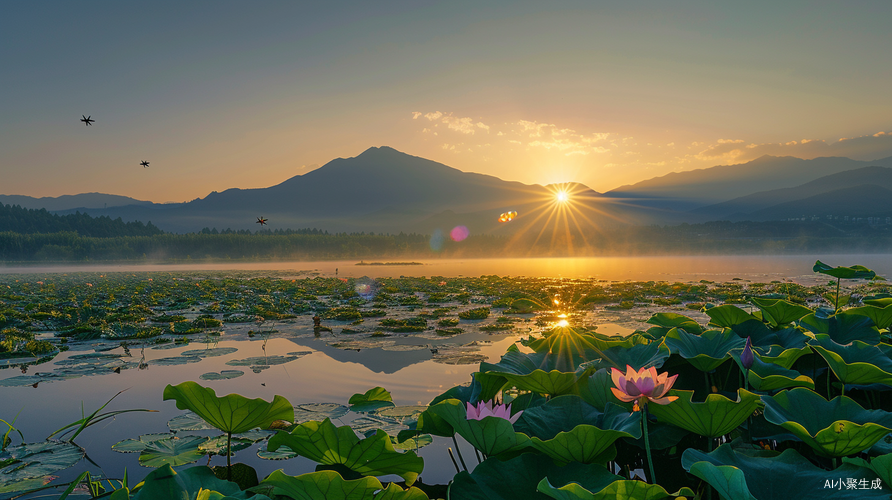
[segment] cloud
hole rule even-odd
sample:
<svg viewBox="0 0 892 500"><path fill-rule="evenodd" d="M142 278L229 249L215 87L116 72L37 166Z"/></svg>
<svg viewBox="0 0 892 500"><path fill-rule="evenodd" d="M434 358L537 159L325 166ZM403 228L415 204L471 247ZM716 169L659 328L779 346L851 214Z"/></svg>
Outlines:
<svg viewBox="0 0 892 500"><path fill-rule="evenodd" d="M412 112L413 117L413 121L415 119L417 119L423 115L421 114L423 113L415 111L417 112Z"/></svg>
<svg viewBox="0 0 892 500"><path fill-rule="evenodd" d="M440 112L438 111L434 111L436 112L431 112L424 115L422 115L430 121L434 121L437 120L444 115Z"/></svg>
<svg viewBox="0 0 892 500"><path fill-rule="evenodd" d="M475 125L471 118L459 118L449 115L443 117L442 122L446 124L449 129L465 134L475 134Z"/></svg>

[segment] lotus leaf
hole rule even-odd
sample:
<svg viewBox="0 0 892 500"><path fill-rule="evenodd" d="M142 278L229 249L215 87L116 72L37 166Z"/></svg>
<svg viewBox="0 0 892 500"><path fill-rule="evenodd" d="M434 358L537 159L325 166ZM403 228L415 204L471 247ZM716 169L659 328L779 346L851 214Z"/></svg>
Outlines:
<svg viewBox="0 0 892 500"><path fill-rule="evenodd" d="M374 433L377 429L381 429L388 434L393 436L397 435L400 431L409 428L397 419L382 417L375 414L370 416L360 417L352 420L349 425L354 431L365 435L370 433Z"/></svg>
<svg viewBox="0 0 892 500"><path fill-rule="evenodd" d="M660 420L706 437L715 438L729 433L743 423L758 407L760 403L759 396L743 389L739 389L737 400L733 401L720 394L709 394L703 402L692 402L694 391L670 391L670 395L678 396L678 399L667 405L660 405L652 404L648 405L648 411Z"/></svg>
<svg viewBox="0 0 892 500"><path fill-rule="evenodd" d="M522 432L531 437L537 437L543 440L553 439L560 431L569 431L581 424L587 424L602 429L620 431L636 438L641 437L640 412L628 412L625 408L609 403L603 412L592 406L576 395L564 395L552 399L543 405L526 410L515 423L514 427L518 432Z"/></svg>
<svg viewBox="0 0 892 500"><path fill-rule="evenodd" d="M547 500L549 497L537 491L539 482L546 477L555 484L578 483L584 488L593 491L599 491L611 483L621 478L609 472L601 465L591 464L571 463L562 467L557 465L547 456L537 454L525 453L509 460L487 459L477 466L471 473L461 472L456 475L448 491L448 500Z"/></svg>
<svg viewBox="0 0 892 500"><path fill-rule="evenodd" d="M735 305L727 304L710 308L705 311L710 318L709 324L723 328L730 328L748 321L754 320L753 316Z"/></svg>
<svg viewBox="0 0 892 500"><path fill-rule="evenodd" d="M176 432L184 431L205 430L215 428L210 425L200 416L191 411L177 416L168 421L168 426L171 431Z"/></svg>
<svg viewBox="0 0 892 500"><path fill-rule="evenodd" d="M815 334L827 334L834 341L841 344L847 344L857 340L876 346L880 341L879 330L870 318L866 316L845 311L828 318L821 318L814 314L807 315L799 321L799 325Z"/></svg>
<svg viewBox="0 0 892 500"><path fill-rule="evenodd" d="M694 335L678 329L674 329L667 333L664 341L670 352L678 354L699 370L706 372L713 371L727 359L731 357L730 350L744 347L745 341L731 331L708 330L699 335Z"/></svg>
<svg viewBox="0 0 892 500"><path fill-rule="evenodd" d="M661 486L657 484L650 484L637 480L618 480L611 483L601 490L593 493L574 482L569 483L559 488L552 485L546 477L539 482L538 491L557 500L657 500L682 496L695 496L694 492L688 488L684 488L674 493L669 493Z"/></svg>
<svg viewBox="0 0 892 500"><path fill-rule="evenodd" d="M776 327L790 323L812 313L811 309L801 305L781 299L760 299L755 297L750 300L762 311L763 319L768 322L771 326Z"/></svg>
<svg viewBox="0 0 892 500"><path fill-rule="evenodd" d="M493 416L485 417L481 420L467 419L467 410L464 404L457 400L445 400L431 407L428 411L439 417L449 424L459 434L473 446L488 456L511 450L519 450L529 445L529 438L523 433L515 432L513 426L508 420Z"/></svg>
<svg viewBox="0 0 892 500"><path fill-rule="evenodd" d="M84 450L75 444L69 442L49 441L24 444L13 446L8 446L0 454L0 488L29 479L42 477L54 474L79 462L84 456Z"/></svg>
<svg viewBox="0 0 892 500"><path fill-rule="evenodd" d="M609 388L614 387L611 377L609 369L605 368L601 368L596 371L590 376L580 378L577 387L578 395L586 402L603 411L607 403L610 403L631 409L633 404L621 402L613 393Z"/></svg>
<svg viewBox="0 0 892 500"><path fill-rule="evenodd" d="M148 442L138 458L141 466L156 468L166 465L177 466L193 463L202 457L205 453L199 450L199 446L208 441L208 438L199 436L186 436L182 437L169 437Z"/></svg>
<svg viewBox="0 0 892 500"><path fill-rule="evenodd" d="M858 457L844 457L843 462L872 470L885 484L887 488L892 486L892 453L871 458L870 462Z"/></svg>
<svg viewBox="0 0 892 500"><path fill-rule="evenodd" d="M627 365L631 366L637 370L651 367L660 368L669 357L671 353L669 349L663 341L654 341L648 344L638 344L628 348L619 346L610 348L602 351L602 358L597 361L592 361L585 363L585 367L598 368L616 368L624 370Z"/></svg>
<svg viewBox="0 0 892 500"><path fill-rule="evenodd" d="M880 294L878 295L865 297L861 300L865 304L874 306L884 308L889 305L892 305L892 297L887 294Z"/></svg>
<svg viewBox="0 0 892 500"><path fill-rule="evenodd" d="M764 416L767 421L785 428L821 455L832 457L846 456L868 449L892 430L892 413L879 410L866 410L853 400L844 396L839 396L828 401L813 391L803 388L795 388L778 393L773 396L761 396L765 405Z"/></svg>
<svg viewBox="0 0 892 500"><path fill-rule="evenodd" d="M335 471L321 471L294 476L285 475L280 469L272 473L251 491L270 491L287 496L296 500L427 500L428 498L422 491L413 487L405 491L395 484L391 484L385 489L376 477L365 477L353 480L345 480Z"/></svg>
<svg viewBox="0 0 892 500"><path fill-rule="evenodd" d="M759 357L762 361L780 366L786 369L791 369L794 363L802 356L812 353L812 350L806 346L802 348L794 348L786 349L781 346L773 345L766 350L760 349Z"/></svg>
<svg viewBox="0 0 892 500"><path fill-rule="evenodd" d="M111 447L114 450L123 453L141 452L152 442L172 437L171 433L161 433L159 434L150 434L142 435L137 439L127 439L117 443Z"/></svg>
<svg viewBox="0 0 892 500"><path fill-rule="evenodd" d="M377 410L381 408L390 407L394 406L391 394L382 387L376 387L363 394L355 394L351 396L348 402L351 411L358 412L369 412Z"/></svg>
<svg viewBox="0 0 892 500"><path fill-rule="evenodd" d="M892 325L892 304L888 304L883 307L879 307L874 305L867 305L855 308L847 309L846 313L866 316L870 318L876 326L877 328L889 330ZM863 301L867 303L871 301Z"/></svg>
<svg viewBox="0 0 892 500"><path fill-rule="evenodd" d="M802 348L811 338L794 327L777 330L773 330L760 321L755 319L751 319L731 327L731 330L743 339L749 337L754 348L768 349L772 346L780 346L785 349Z"/></svg>
<svg viewBox="0 0 892 500"><path fill-rule="evenodd" d="M795 387L806 387L813 390L815 386L814 382L810 377L803 375L797 371L786 369L781 366L771 363L765 363L757 355L752 366L747 372L747 375L750 386L756 390L766 392Z"/></svg>
<svg viewBox="0 0 892 500"><path fill-rule="evenodd" d="M593 359L592 356L597 356L597 351L605 342L588 335L581 334L572 328L565 327L563 328L556 328L551 331L546 333L543 338L530 341L525 344L538 353L549 353L555 355L563 355L569 358L585 360Z"/></svg>
<svg viewBox="0 0 892 500"><path fill-rule="evenodd" d="M298 359L298 356L277 356L260 356L241 359L229 360L224 364L231 366L269 366L283 364Z"/></svg>
<svg viewBox="0 0 892 500"><path fill-rule="evenodd" d="M848 267L841 266L834 268L818 260L813 267L813 271L841 279L871 279L877 276L875 272L861 265L855 265Z"/></svg>
<svg viewBox="0 0 892 500"><path fill-rule="evenodd" d="M225 456L227 447L227 436L217 436L199 444L198 448L203 454L212 455ZM235 452L248 448L255 442L251 439L239 438L234 436L231 440L231 451L230 455L234 456Z"/></svg>
<svg viewBox="0 0 892 500"><path fill-rule="evenodd" d="M238 349L233 347L217 347L215 348L197 349L184 351L180 353L181 356L198 357L204 358L207 357L216 357L234 353L238 351Z"/></svg>
<svg viewBox="0 0 892 500"><path fill-rule="evenodd" d="M153 500L157 499L188 500L195 499L201 489L214 491L226 495L235 495L240 493L240 489L235 483L219 479L214 475L210 468L203 466L192 467L176 473L169 464L162 466L148 474L144 480L134 488L135 494L131 494L129 498L133 500Z"/></svg>
<svg viewBox="0 0 892 500"><path fill-rule="evenodd" d="M501 359L499 363L493 364L484 362L480 364L480 373L497 375L506 379L520 390L525 390L553 396L572 392L579 377L586 369L578 369L574 371L561 371L555 366L559 361L555 355L543 353L535 353L507 352Z"/></svg>
<svg viewBox="0 0 892 500"><path fill-rule="evenodd" d="M162 366L172 366L181 365L200 362L203 358L191 356L177 356L175 357L168 357L155 359L150 361L152 364Z"/></svg>
<svg viewBox="0 0 892 500"><path fill-rule="evenodd" d="M399 442L398 438L391 437L392 444L396 450L403 451L416 450L432 443L434 438L429 434L423 434L416 437L410 437Z"/></svg>
<svg viewBox="0 0 892 500"><path fill-rule="evenodd" d="M866 479L869 484L875 477L872 471L847 464L830 471L819 468L792 448L781 453L765 450L752 450L745 454L734 450L727 443L708 454L692 448L685 450L682 456L683 467L715 488L723 498L746 500L812 500L818 498L828 498L828 480L837 481L841 478ZM883 489L833 490L833 498L849 499L876 498L889 498L890 490L885 486Z"/></svg>
<svg viewBox="0 0 892 500"><path fill-rule="evenodd" d="M336 419L345 415L350 411L347 406L335 403L310 403L306 404L301 404L294 407L294 415L295 413L294 423L298 424L313 420L320 421L324 420L325 418Z"/></svg>
<svg viewBox="0 0 892 500"><path fill-rule="evenodd" d="M223 370L220 372L211 372L202 374L199 378L202 380L226 380L236 378L244 375L244 372L240 370Z"/></svg>
<svg viewBox="0 0 892 500"><path fill-rule="evenodd" d="M679 328L691 333L698 334L703 331L701 326L694 320L686 316L675 313L656 313L645 322L667 329Z"/></svg>
<svg viewBox="0 0 892 500"><path fill-rule="evenodd" d="M254 428L266 428L276 420L294 421L294 410L290 403L283 397L276 395L271 403L260 399L249 399L236 394L218 397L212 389L203 387L194 382L188 381L175 386L167 385L163 394L163 400L175 399L177 408L190 410L221 431L235 434L248 431Z"/></svg>
<svg viewBox="0 0 892 500"><path fill-rule="evenodd" d="M299 454L319 463L327 465L340 464L360 474L367 475L380 475L395 474L405 478L406 484L411 485L423 469L423 460L412 452L400 453L395 451L388 435L380 429L373 435L361 440L357 436L354 430L349 426L335 427L328 418L321 422L311 421L300 424L290 434L280 430L269 440L268 451L275 451L281 446L286 446Z"/></svg>
<svg viewBox="0 0 892 500"><path fill-rule="evenodd" d="M841 345L835 342L825 335L817 335L811 347L816 352L822 356L838 379L845 384L857 384L862 385L878 383L892 386L892 359L879 347L859 341L854 341L847 345Z"/></svg>

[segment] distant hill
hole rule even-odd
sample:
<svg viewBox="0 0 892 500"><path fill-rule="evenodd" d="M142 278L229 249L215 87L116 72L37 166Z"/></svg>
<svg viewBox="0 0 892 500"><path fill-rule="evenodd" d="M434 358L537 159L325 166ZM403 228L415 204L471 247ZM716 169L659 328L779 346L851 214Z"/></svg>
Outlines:
<svg viewBox="0 0 892 500"><path fill-rule="evenodd" d="M864 184L825 192L803 199L782 203L760 210L749 213L731 216L730 220L751 220L755 221L782 220L790 218L806 218L817 217L822 220L826 220L830 216L840 219L879 217L883 218L892 216L892 189L872 184Z"/></svg>
<svg viewBox="0 0 892 500"><path fill-rule="evenodd" d="M125 222L120 218L113 220L108 217L102 217L94 218L86 214L78 213L61 216L49 212L45 209L29 209L0 203L0 232L11 232L23 234L70 232L75 232L81 236L101 237L147 236L162 234L161 230L156 227L150 222L146 224L139 222Z"/></svg>
<svg viewBox="0 0 892 500"><path fill-rule="evenodd" d="M869 166L892 167L892 157L871 161L861 161L838 157L824 157L807 160L791 157L775 157L767 155L743 164L717 166L709 168L668 174L631 185L622 186L605 193L605 197L624 198L639 205L672 209L678 211L685 211L719 203L766 190L794 187L824 176Z"/></svg>
<svg viewBox="0 0 892 500"><path fill-rule="evenodd" d="M21 195L0 195L0 203L19 206L30 209L45 209L49 211L55 211L72 210L81 208L94 209L132 205L151 205L153 202L138 200L130 197L99 193L85 193L73 195L64 195L57 197L45 197L37 198Z"/></svg>
<svg viewBox="0 0 892 500"><path fill-rule="evenodd" d="M748 219L757 220L748 215L757 212L763 217L773 213L769 208L782 205L798 213L805 209L807 203L798 208L797 201L817 196L837 190L865 185L876 186L892 190L892 167L870 166L829 175L795 187L764 191L737 198L721 203L692 210L692 213L708 216L713 220L744 220ZM825 196L823 202L833 204L840 199L838 192L835 196ZM804 214L786 215L777 218L800 217ZM862 208L871 211L873 206L859 207L859 212L863 212ZM780 211L787 214L787 208Z"/></svg>
<svg viewBox="0 0 892 500"><path fill-rule="evenodd" d="M206 227L222 229L257 229L256 217L269 218L269 228L319 227L334 232L385 232L416 231L430 234L440 226L436 215L450 211L458 216L448 224L465 225L477 233L495 230L515 231L526 224L520 220L501 226L496 222L500 213L516 209L525 217L554 205L554 188L505 181L493 176L464 172L433 161L403 153L388 147L374 147L353 158L338 158L313 171L293 177L275 186L257 189L228 189L185 204L120 207L88 211L92 214L119 217L130 220L151 220L164 230L176 232L194 232ZM573 184L574 198L587 200L586 217L577 216L582 224L602 224L617 221L652 222L649 208L640 213L638 207L627 207L622 201L602 199L600 194L582 185ZM540 218L535 222L542 225L548 218Z"/></svg>

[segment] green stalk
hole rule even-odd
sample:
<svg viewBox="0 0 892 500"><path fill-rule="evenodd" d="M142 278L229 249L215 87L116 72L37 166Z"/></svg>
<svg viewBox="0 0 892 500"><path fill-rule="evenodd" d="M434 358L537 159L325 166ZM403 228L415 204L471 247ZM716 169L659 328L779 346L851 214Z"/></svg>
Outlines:
<svg viewBox="0 0 892 500"><path fill-rule="evenodd" d="M468 470L462 455L456 439L454 433L452 437L452 438L454 442L456 451L458 455L460 461L463 468L467 473L467 469Z"/></svg>
<svg viewBox="0 0 892 500"><path fill-rule="evenodd" d="M654 471L653 464L649 442L649 438L647 426L647 405L646 401L641 405L642 419L642 424L644 436L646 454L650 475L650 480L652 484L657 484Z"/></svg>
<svg viewBox="0 0 892 500"><path fill-rule="evenodd" d="M232 434L231 431L227 433L227 446L226 450L227 466L227 479L231 481L231 438Z"/></svg>
<svg viewBox="0 0 892 500"><path fill-rule="evenodd" d="M835 308L838 312L839 309L840 295L840 284L841 278L838 277L837 283L836 300Z"/></svg>

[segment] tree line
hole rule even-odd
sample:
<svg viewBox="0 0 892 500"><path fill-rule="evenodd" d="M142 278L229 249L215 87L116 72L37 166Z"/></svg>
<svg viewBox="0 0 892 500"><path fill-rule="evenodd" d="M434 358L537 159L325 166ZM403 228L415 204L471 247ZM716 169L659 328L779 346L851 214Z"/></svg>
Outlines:
<svg viewBox="0 0 892 500"><path fill-rule="evenodd" d="M45 209L27 209L17 205L6 205L0 202L0 232L11 232L24 234L74 232L82 236L105 238L125 236L150 236L164 233L150 222L144 224L138 221L130 222L124 222L120 217L114 220L107 216L93 217L85 213L78 212L66 215L59 215L51 213Z"/></svg>

